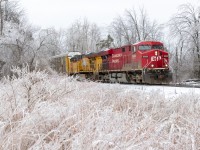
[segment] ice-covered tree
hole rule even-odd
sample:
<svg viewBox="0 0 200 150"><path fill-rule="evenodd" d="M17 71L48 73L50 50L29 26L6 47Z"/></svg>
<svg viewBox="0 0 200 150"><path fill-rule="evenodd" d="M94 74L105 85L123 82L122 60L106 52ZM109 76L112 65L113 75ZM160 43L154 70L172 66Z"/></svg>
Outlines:
<svg viewBox="0 0 200 150"><path fill-rule="evenodd" d="M110 32L112 37L114 38L116 47L117 46L120 46L124 44L128 44L137 42L143 40L158 40L162 39L162 31L163 27L155 21L151 21L148 15L144 9L139 9L141 10L137 11L133 8L133 9L124 11L126 12L124 16L119 16L116 18L115 18L110 27Z"/></svg>
<svg viewBox="0 0 200 150"><path fill-rule="evenodd" d="M53 28L48 28L50 29L43 29L38 32L35 34L35 38L34 47L32 51L33 53L33 55L30 66L34 66L33 67L34 70L36 66L39 69L47 69L45 68L49 66L47 66L45 67L47 60L48 62L49 57L59 54L63 51L62 44L61 33L57 31Z"/></svg>
<svg viewBox="0 0 200 150"><path fill-rule="evenodd" d="M78 51L82 53L89 52L93 52L97 50L96 43L100 41L101 34L100 32L100 28L95 24L90 24L86 18L83 22L79 21L77 21L74 23L72 25L66 32L66 46L68 51Z"/></svg>
<svg viewBox="0 0 200 150"><path fill-rule="evenodd" d="M23 20L24 13L23 9L20 8L19 5L18 1L2 0L0 0L0 35L3 35L4 34L4 30L6 22L10 22L20 24L21 20L22 18Z"/></svg>
<svg viewBox="0 0 200 150"><path fill-rule="evenodd" d="M0 46L1 60L6 63L5 64L2 71L4 76L5 75L9 75L10 73L10 69L12 66L16 66L21 67L25 64L28 64L30 69L33 70L37 68L35 67L39 67L43 66L42 69L46 69L44 67L44 62L49 59L49 57L60 53L61 49L60 34L54 29L44 29L42 30L29 25L12 23L8 22L7 23L5 27L5 35L1 37L1 48Z"/></svg>
<svg viewBox="0 0 200 150"><path fill-rule="evenodd" d="M200 11L199 7L192 6L191 4L184 4L179 7L179 8L178 12L174 15L170 21L170 28L171 34L169 35L173 38L174 44L174 57L174 64L177 77L182 77L183 73L184 75L186 74L190 77L200 77Z"/></svg>
<svg viewBox="0 0 200 150"><path fill-rule="evenodd" d="M15 65L19 65L22 61L23 54L22 53L22 47L25 47L24 43L26 40L26 42L30 40L31 38L31 34L25 26L26 22L24 18L23 11L19 6L17 2L15 1L1 0L0 3L0 21L1 19L0 28L0 61L4 64L1 70L0 71L4 73L9 71L10 66Z"/></svg>

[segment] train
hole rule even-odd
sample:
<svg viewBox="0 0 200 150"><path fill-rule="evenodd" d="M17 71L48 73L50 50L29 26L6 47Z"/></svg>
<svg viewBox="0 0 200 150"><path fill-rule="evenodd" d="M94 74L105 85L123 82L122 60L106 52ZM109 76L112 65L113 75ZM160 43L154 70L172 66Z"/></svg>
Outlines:
<svg viewBox="0 0 200 150"><path fill-rule="evenodd" d="M149 84L169 84L172 80L172 73L169 67L169 54L164 48L164 43L157 41L143 41L133 44L126 45L116 48L111 48L103 51L85 54L77 53L74 55L66 54L55 56L51 58L51 67L55 70L60 73L65 73L71 76L78 76L82 79L89 79L89 80L106 82L115 83L115 82L122 83L135 83L140 84L138 83Z"/></svg>

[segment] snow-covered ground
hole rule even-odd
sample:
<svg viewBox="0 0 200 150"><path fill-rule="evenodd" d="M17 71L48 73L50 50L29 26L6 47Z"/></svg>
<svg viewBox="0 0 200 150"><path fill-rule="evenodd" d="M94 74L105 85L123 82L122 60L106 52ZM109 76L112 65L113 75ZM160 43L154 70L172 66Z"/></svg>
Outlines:
<svg viewBox="0 0 200 150"><path fill-rule="evenodd" d="M111 149L115 150L128 149L132 150L143 149L200 149L200 89L196 88L188 88L136 85L110 84L106 84L90 82L80 82L70 77L62 76L50 76L43 72L36 72L28 73L26 70L18 71L19 78L10 80L6 79L2 80L0 84L0 150L17 149L39 149L72 149L76 150L97 149Z"/></svg>

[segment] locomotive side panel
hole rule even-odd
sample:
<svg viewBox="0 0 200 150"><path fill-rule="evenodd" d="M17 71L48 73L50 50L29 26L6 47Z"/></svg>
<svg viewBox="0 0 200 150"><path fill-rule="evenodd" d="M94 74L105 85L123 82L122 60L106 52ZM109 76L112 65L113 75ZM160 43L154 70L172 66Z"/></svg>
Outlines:
<svg viewBox="0 0 200 150"><path fill-rule="evenodd" d="M132 52L133 54L131 47L131 45L126 46L122 47L122 64L123 62L122 70L125 71L130 70L132 67L132 60L131 62L132 58Z"/></svg>
<svg viewBox="0 0 200 150"><path fill-rule="evenodd" d="M118 49L114 49L112 54L111 57L110 61L109 62L109 70L121 70L122 68L122 64L123 66L122 61L122 52L121 48L116 48Z"/></svg>
<svg viewBox="0 0 200 150"><path fill-rule="evenodd" d="M85 57L83 57L81 61L81 71L84 72L89 72L91 70L90 66L90 62L89 58Z"/></svg>
<svg viewBox="0 0 200 150"><path fill-rule="evenodd" d="M95 72L98 72L102 70L102 58L100 56L96 56L95 59Z"/></svg>

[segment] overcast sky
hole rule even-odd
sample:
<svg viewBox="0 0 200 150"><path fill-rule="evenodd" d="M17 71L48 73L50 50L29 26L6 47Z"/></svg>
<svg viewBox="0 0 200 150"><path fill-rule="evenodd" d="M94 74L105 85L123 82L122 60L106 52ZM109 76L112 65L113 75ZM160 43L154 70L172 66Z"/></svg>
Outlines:
<svg viewBox="0 0 200 150"><path fill-rule="evenodd" d="M128 9L140 7L144 7L151 19L156 19L159 23L163 23L169 20L172 15L177 12L178 6L186 3L190 3L196 6L200 6L200 0L21 0L21 5L24 9L29 20L29 21L35 25L40 26L43 28L54 27L58 29L61 28L65 28L69 27L72 23L78 19L87 18L91 22L93 22L100 26L105 26L109 25L114 18L119 15L123 15L125 10Z"/></svg>

